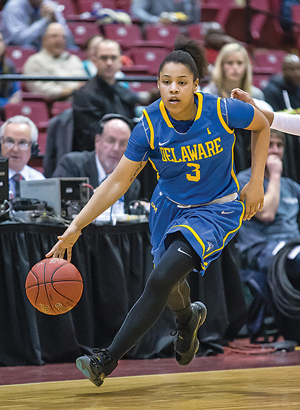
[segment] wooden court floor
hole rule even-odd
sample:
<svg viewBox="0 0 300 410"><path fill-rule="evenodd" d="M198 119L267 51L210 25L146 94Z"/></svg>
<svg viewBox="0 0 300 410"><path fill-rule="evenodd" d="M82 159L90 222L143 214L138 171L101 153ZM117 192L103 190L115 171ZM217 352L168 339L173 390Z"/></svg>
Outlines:
<svg viewBox="0 0 300 410"><path fill-rule="evenodd" d="M129 410L145 409L182 410L207 410L216 409L220 410L291 409L300 409L300 390L299 386L300 374L300 366L285 366L281 367L266 367L260 368L178 373L138 376L116 377L108 377L99 389L87 380L79 380L37 383L6 385L0 386L0 408L4 410L63 410L67 409L78 410L114 409Z"/></svg>

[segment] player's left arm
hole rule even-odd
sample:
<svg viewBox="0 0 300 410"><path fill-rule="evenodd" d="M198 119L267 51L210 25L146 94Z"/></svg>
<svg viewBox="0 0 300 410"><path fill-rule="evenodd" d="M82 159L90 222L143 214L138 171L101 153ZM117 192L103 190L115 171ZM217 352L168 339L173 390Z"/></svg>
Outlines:
<svg viewBox="0 0 300 410"><path fill-rule="evenodd" d="M240 200L245 202L246 207L245 208L244 220L251 219L256 213L258 211L262 209L264 202L264 193L263 184L265 167L268 155L270 135L270 125L266 118L259 110L254 107L254 115L252 121L249 126L244 129L252 130L251 145L251 175L250 180L243 188L240 195Z"/></svg>

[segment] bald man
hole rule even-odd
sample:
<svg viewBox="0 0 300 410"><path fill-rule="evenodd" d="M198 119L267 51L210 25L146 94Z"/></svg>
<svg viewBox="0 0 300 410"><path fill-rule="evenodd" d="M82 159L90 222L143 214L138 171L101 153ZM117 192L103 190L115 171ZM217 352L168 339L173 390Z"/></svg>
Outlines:
<svg viewBox="0 0 300 410"><path fill-rule="evenodd" d="M87 76L83 67L82 62L77 56L69 53L66 49L66 35L64 26L59 23L55 22L48 25L42 40L42 47L41 51L29 57L24 66L23 73L26 75L36 76L83 77ZM28 81L27 86L31 92L44 96L46 98L54 101L59 100L65 100L69 99L73 92L82 86L85 82L71 81Z"/></svg>

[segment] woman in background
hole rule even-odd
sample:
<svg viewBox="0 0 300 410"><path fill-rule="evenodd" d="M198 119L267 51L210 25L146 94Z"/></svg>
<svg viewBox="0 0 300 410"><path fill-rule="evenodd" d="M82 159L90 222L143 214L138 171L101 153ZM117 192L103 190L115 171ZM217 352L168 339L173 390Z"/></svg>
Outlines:
<svg viewBox="0 0 300 410"><path fill-rule="evenodd" d="M232 42L223 46L220 51L216 59L212 72L212 79L210 83L202 89L202 92L217 95L220 97L230 98L231 90L238 88L243 90L253 97L257 105L261 109L272 111L272 107L264 101L264 96L263 91L252 85L252 67L247 50L241 44ZM236 129L235 160L236 171L239 172L250 167L251 163L249 152L249 148L251 137L251 131L243 129Z"/></svg>
<svg viewBox="0 0 300 410"><path fill-rule="evenodd" d="M249 93L254 98L260 100L264 100L264 93L258 88L252 85L252 67L249 56L246 49L241 44L235 43L230 43L222 47L216 59L212 73L212 81L201 91L208 93L217 95L224 98L230 98L231 89L239 88Z"/></svg>

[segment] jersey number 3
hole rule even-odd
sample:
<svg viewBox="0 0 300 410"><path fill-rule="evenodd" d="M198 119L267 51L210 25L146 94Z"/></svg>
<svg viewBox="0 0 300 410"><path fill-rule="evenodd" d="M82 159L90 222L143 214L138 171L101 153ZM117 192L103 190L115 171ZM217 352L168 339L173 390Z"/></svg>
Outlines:
<svg viewBox="0 0 300 410"><path fill-rule="evenodd" d="M192 163L187 163L187 166L192 167L193 167L192 172L191 174L186 174L186 177L188 181L191 181L196 182L200 180L200 164Z"/></svg>

